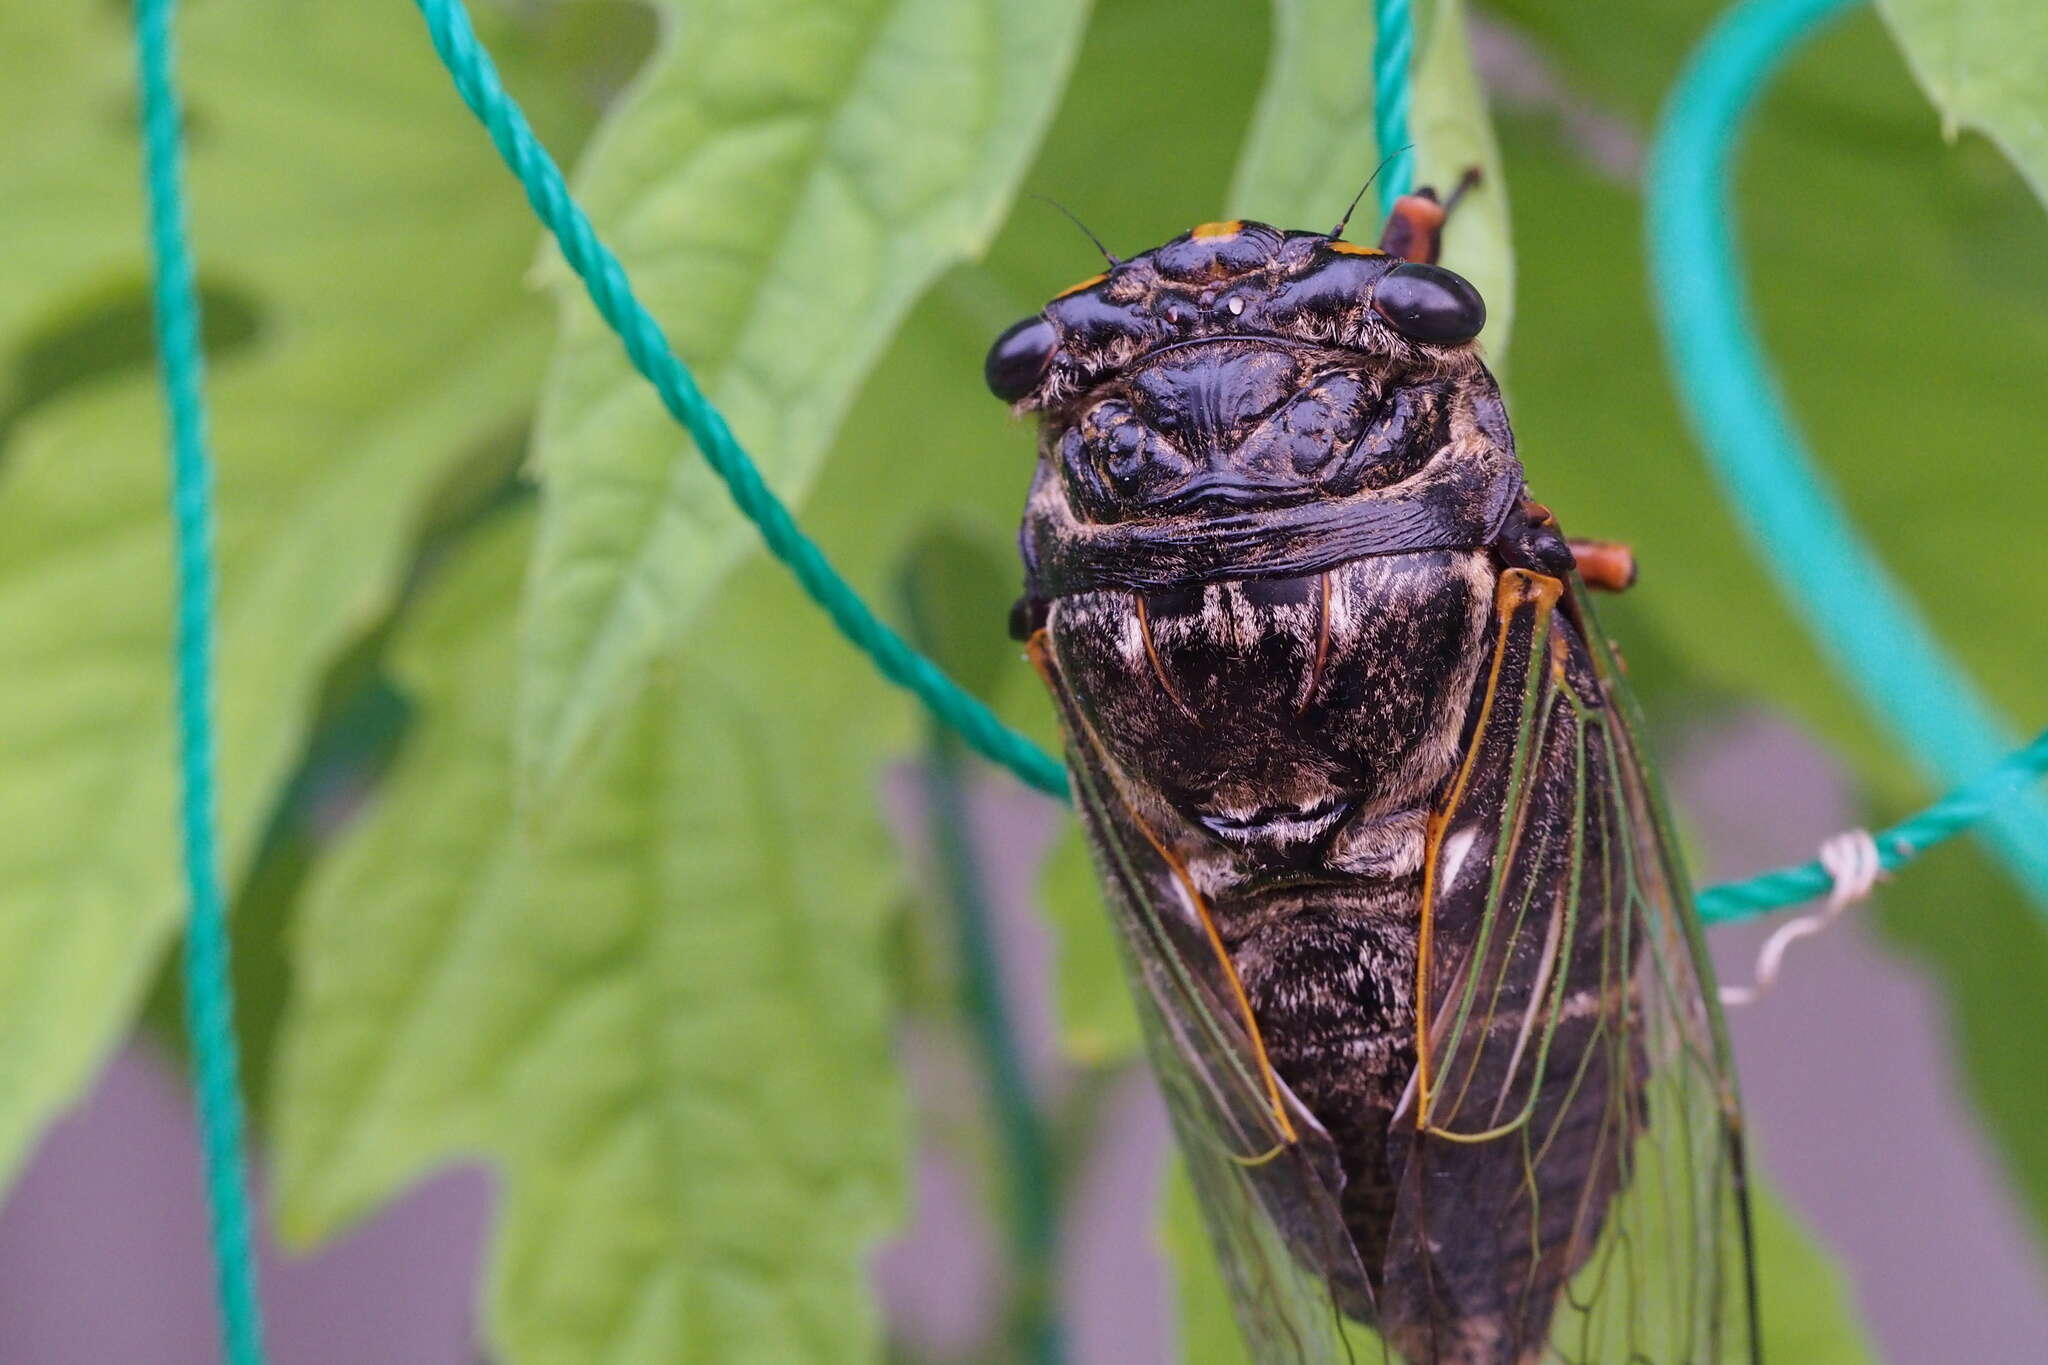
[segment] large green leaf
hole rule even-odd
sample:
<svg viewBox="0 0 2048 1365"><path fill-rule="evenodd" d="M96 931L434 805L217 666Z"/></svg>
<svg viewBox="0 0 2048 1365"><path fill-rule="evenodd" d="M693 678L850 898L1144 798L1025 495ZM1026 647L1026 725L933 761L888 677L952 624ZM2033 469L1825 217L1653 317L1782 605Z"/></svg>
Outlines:
<svg viewBox="0 0 2048 1365"><path fill-rule="evenodd" d="M429 1164L457 1154L483 1155L504 1170L508 1203L493 1254L489 1333L507 1361L836 1361L869 1358L878 1331L865 1286L867 1255L895 1215L903 1147L880 954L894 861L874 828L841 803L870 780L870 737L836 704L793 710L773 679L833 646L822 638L746 648L728 629L713 660L681 659L656 670L608 726L544 833L531 833L512 810L508 676L528 530L523 516L488 531L447 569L398 643L394 666L420 717L383 798L318 875L298 928L299 993L287 1028L277 1121L286 1234L303 1243L364 1212ZM799 609L773 580L730 604L756 619L788 620Z"/></svg>
<svg viewBox="0 0 2048 1365"><path fill-rule="evenodd" d="M597 140L576 178L580 195L632 273L640 293L780 494L801 504L842 416L916 297L949 266L986 246L1056 104L1087 7L1084 0L731 0L695 5L659 0L666 29L659 56ZM564 281L563 334L543 398L536 453L545 506L522 638L518 746L521 789L536 792L556 780L644 666L679 635L755 536L571 281Z"/></svg>
<svg viewBox="0 0 2048 1365"><path fill-rule="evenodd" d="M1266 79L1238 164L1229 199L1232 213L1285 226L1320 229L1334 222L1384 155L1374 138L1372 65L1375 5L1369 0L1273 0L1273 41ZM1480 168L1483 180L1461 204L1445 233L1445 261L1472 279L1488 302L1487 345L1496 358L1506 352L1514 304L1506 188L1484 100L1474 75L1462 0L1440 0L1430 9L1414 62L1411 129L1416 151L1417 181L1445 192L1470 168ZM1377 236L1375 202L1363 202L1348 235L1368 242Z"/></svg>
<svg viewBox="0 0 2048 1365"><path fill-rule="evenodd" d="M885 756L906 752L915 730L906 700L880 680L759 552L724 582L679 649L565 782L565 805L547 822L515 822L509 803L511 714L503 683L514 567L505 547L491 589L444 585L402 649L405 680L424 716L401 768L320 884L297 947L301 999L287 1022L277 1121L287 1231L301 1240L326 1235L441 1159L481 1153L507 1171L512 1207L494 1258L492 1333L509 1359L714 1359L740 1315L728 1302L698 1303L686 1329L627 1342L595 1306L731 1286L726 1254L760 1275L762 1303L788 1308L831 1293L846 1308L836 1341L766 1340L795 1359L858 1360L873 1355L873 1314L859 1305L865 1249L893 1205L902 1138L880 996L885 975L884 908L905 899L900 862L880 830L874 788ZM960 271L916 308L846 422L805 520L840 565L876 601L935 522L972 542L1007 541L1029 475L1030 443L978 384L980 352L1011 307L1000 286ZM775 971L740 972L663 1006L662 1019L731 1057L654 1052L655 1032L617 1029L585 1054L515 1038L493 1070L497 1032L553 999L560 1017L582 996L664 989L666 964L621 953L599 964L566 954L557 973L509 956L521 934L545 943L626 912L652 917L649 896L606 870L654 859L748 860L760 879L726 888L715 909L726 953L830 955L846 976L828 990ZM611 800L602 816L617 830L608 856L564 860L633 763L662 747L648 735L648 707L715 726L690 781L705 801L764 791L733 819L659 830ZM670 1117L678 1127L655 1183L566 1186L583 1133L609 1132ZM754 1192L775 1208L791 1188L816 1201L821 1185L872 1202L868 1214L799 1213L770 1229L741 1202L692 1203ZM951 628L1000 642L1007 596L978 574L952 576L985 600L979 627L968 614ZM826 1178L790 1161L780 1145L808 1133L849 1143ZM515 848L554 896L504 884L495 853L522 828L535 842ZM757 1046L735 1035L768 1009L748 979L800 993ZM585 1091L592 1056L639 1060L638 1079L604 1095ZM801 1112L771 1073L811 1054L801 1073L818 1093ZM729 1153L684 1149L700 1103ZM1013 686L1035 686L1013 648L984 660L1009 669ZM447 993L517 988L510 1010ZM692 1066L763 1072L707 1088ZM663 915L711 914L678 890ZM648 1255L587 1239L647 1236ZM906 443L904 413L917 413L916 442ZM668 789L648 779L644 800Z"/></svg>
<svg viewBox="0 0 2048 1365"><path fill-rule="evenodd" d="M520 417L544 357L546 310L518 292L534 229L434 62L415 17L402 7L220 0L194 8L180 33L192 128L190 178L196 245L220 349L209 386L218 474L220 782L228 874L242 868L333 652L382 611L397 582L418 509L452 462ZM10 6L0 21L0 195L8 228L0 265L0 362L8 366L0 453L0 963L0 1180L47 1117L75 1093L124 1024L180 914L169 685L171 560L161 424L150 363L128 33L121 6ZM544 126L570 142L587 119L568 95L577 76L540 42L517 42L509 61Z"/></svg>
<svg viewBox="0 0 2048 1365"><path fill-rule="evenodd" d="M2021 170L2042 200L2048 201L2048 25L2048 10L2033 0L1876 0L1877 8L1893 32L1919 82L1940 112L1951 139L1962 127L1976 128L1991 138Z"/></svg>

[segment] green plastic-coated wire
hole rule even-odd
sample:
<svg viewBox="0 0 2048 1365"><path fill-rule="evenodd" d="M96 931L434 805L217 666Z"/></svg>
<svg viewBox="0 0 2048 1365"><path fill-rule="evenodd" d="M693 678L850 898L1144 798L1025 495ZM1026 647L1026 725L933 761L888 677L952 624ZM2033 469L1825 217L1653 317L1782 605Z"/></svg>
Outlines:
<svg viewBox="0 0 2048 1365"><path fill-rule="evenodd" d="M1410 137L1411 68L1414 48L1414 18L1411 0L1374 0L1373 100L1375 140L1386 163L1378 171L1377 190L1383 213L1391 212L1395 201L1411 187L1416 160Z"/></svg>
<svg viewBox="0 0 2048 1365"><path fill-rule="evenodd" d="M214 733L212 723L213 597L211 478L207 447L199 308L183 207L181 114L174 80L173 20L176 0L136 0L135 19L150 240L154 261L154 317L169 426L177 571L177 684L184 855L190 898L183 957L184 1003L204 1160L225 1358L235 1365L259 1365L264 1357L248 1201L229 943L218 866Z"/></svg>
<svg viewBox="0 0 2048 1365"><path fill-rule="evenodd" d="M914 693L941 721L959 730L971 747L1040 790L1064 797L1068 787L1059 761L1010 728L880 621L797 526L789 511L768 489L742 447L666 342L657 324L633 295L625 270L601 242L476 39L460 0L416 0L441 58L466 103L477 116L605 319L620 336L634 365L655 387L777 557L787 564L810 596L886 676ZM1379 23L1375 115L1382 139L1405 136L1412 13L1403 0L1376 0ZM1806 864L1705 893L1723 920L1791 905L1827 888L1812 881L1819 864ZM1926 813L1941 838L1984 816L1982 807L1950 808L1947 801ZM1398 160L1387 168L1385 193L1404 191L1409 170ZM1898 847L1922 848L1937 840L1922 828L1915 839L1891 849L1889 867L1904 859ZM1760 70L1769 66L1773 50L1750 53ZM1828 8L1848 0L1817 0ZM1679 146L1676 157L1698 154Z"/></svg>
<svg viewBox="0 0 2048 1365"><path fill-rule="evenodd" d="M515 101L504 90L492 61L478 42L460 0L417 0L435 47L466 104L479 119L601 315L621 339L632 365L653 385L670 414L688 431L702 456L726 486L736 506L757 527L764 542L839 629L889 679L913 693L941 720L958 731L971 747L1042 791L1065 798L1068 784L1062 763L998 718L881 620L834 568L822 550L801 531L787 507L767 487L754 463L669 345L657 322L635 296L622 265L600 239Z"/></svg>
<svg viewBox="0 0 2048 1365"><path fill-rule="evenodd" d="M1857 0L1745 0L1730 10L1696 51L1671 94L1651 156L1647 182L1649 247L1664 339L1695 436L1708 452L1732 507L1774 570L1781 588L1860 690L1867 704L1902 740L1923 769L1951 783L1988 771L2012 746L2013 738L1859 534L1807 451L1747 316L1727 190L1727 170L1743 119L1765 82L1801 43ZM1978 811L2006 864L2048 910L2048 802L2035 792L2015 789L1999 808Z"/></svg>
<svg viewBox="0 0 2048 1365"><path fill-rule="evenodd" d="M1890 873L1925 850L1962 832L1997 812L2048 772L2048 731L2043 731L2035 740L1974 781L1961 786L1925 810L1874 835L1882 868ZM1780 869L1744 881L1711 887L1696 898L1701 919L1710 924L1734 921L1824 895L1833 887L1832 875L1817 861Z"/></svg>

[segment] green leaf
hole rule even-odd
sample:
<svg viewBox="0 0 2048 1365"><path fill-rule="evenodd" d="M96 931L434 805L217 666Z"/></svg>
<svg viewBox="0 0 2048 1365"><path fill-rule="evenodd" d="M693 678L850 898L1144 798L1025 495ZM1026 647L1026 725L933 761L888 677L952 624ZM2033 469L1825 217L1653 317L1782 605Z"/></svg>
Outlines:
<svg viewBox="0 0 2048 1365"><path fill-rule="evenodd" d="M842 417L913 302L948 266L986 247L1049 118L1080 32L1085 0L789 0L691 5L661 0L666 31L659 56L604 129L576 178L580 195L634 276L639 293L783 498L801 506ZM605 714L700 610L719 581L757 538L573 283L561 282L563 334L543 397L536 447L545 505L522 635L518 745L521 790L538 794L562 776Z"/></svg>
<svg viewBox="0 0 2048 1365"><path fill-rule="evenodd" d="M481 1154L504 1171L508 1201L492 1259L489 1335L506 1361L833 1361L871 1358L878 1330L866 1289L867 1255L896 1216L904 1142L880 958L895 861L874 828L842 803L869 780L868 737L829 704L811 719L754 689L775 670L729 652L659 667L605 731L544 834L531 834L512 812L508 677L528 531L523 516L490 530L447 569L399 640L393 663L422 717L383 797L319 874L298 927L299 996L288 1025L277 1123L285 1232L298 1243L330 1234L439 1159ZM763 639L754 654L797 663L804 654Z"/></svg>
<svg viewBox="0 0 2048 1365"><path fill-rule="evenodd" d="M1876 1358L1853 1311L1841 1272L1782 1201L1766 1189L1754 1192L1763 1337L1763 1359L1811 1365L1872 1365ZM1182 1166L1175 1160L1168 1177L1161 1234L1174 1282L1183 1365L1243 1365L1250 1360L1231 1314L1229 1293L1206 1238L1199 1208ZM1376 1359L1377 1346L1359 1350L1360 1359ZM1370 1335L1353 1329L1361 1343Z"/></svg>
<svg viewBox="0 0 2048 1365"><path fill-rule="evenodd" d="M1752 1190L1765 1360L1799 1362L1803 1365L1874 1365L1878 1358L1857 1315L1846 1279L1831 1255L1815 1241L1800 1218L1765 1184Z"/></svg>
<svg viewBox="0 0 2048 1365"><path fill-rule="evenodd" d="M1169 1162L1159 1235L1173 1282L1180 1365L1251 1365L1232 1307L1231 1291L1209 1241L1201 1209L1185 1168L1177 1154Z"/></svg>
<svg viewBox="0 0 2048 1365"><path fill-rule="evenodd" d="M1040 898L1056 938L1058 1018L1063 1046L1074 1062L1103 1067L1136 1058L1142 1045L1138 1020L1097 875L1078 824L1070 821L1040 874Z"/></svg>
<svg viewBox="0 0 2048 1365"><path fill-rule="evenodd" d="M1240 154L1229 200L1232 214L1292 227L1318 228L1334 223L1383 156L1373 133L1373 3L1369 0L1273 0L1273 40L1265 84ZM1484 100L1472 67L1462 0L1439 0L1417 44L1411 119L1420 182L1447 191L1468 168L1480 167L1483 179L1460 205L1445 233L1445 262L1471 278L1488 302L1487 344L1497 361L1507 350L1514 309L1514 283L1505 181ZM1372 203L1361 204L1350 235L1367 241L1377 236Z"/></svg>
<svg viewBox="0 0 2048 1365"><path fill-rule="evenodd" d="M192 132L188 170L196 248L219 347L209 381L219 523L218 718L225 871L240 875L281 778L297 755L324 669L340 647L382 613L398 583L419 508L467 449L518 423L545 354L546 310L518 292L534 229L434 62L416 17L400 7L213 0L179 26ZM0 193L9 229L0 267L0 753L0 887L0 1038L0 1184L40 1126L74 1095L125 1025L182 911L171 735L171 556L161 420L151 365L128 26L118 5L12 6L0 21ZM535 94L537 118L569 140L588 117L568 94L573 76L537 50L511 70Z"/></svg>
<svg viewBox="0 0 2048 1365"><path fill-rule="evenodd" d="M950 515L916 534L904 549L895 589L904 613L918 629L909 633L913 642L967 691L986 697L1013 667L1021 648L1003 631L992 630L992 623L1004 621L1018 595L1015 542Z"/></svg>
<svg viewBox="0 0 2048 1365"><path fill-rule="evenodd" d="M1916 78L1941 114L1946 135L1953 141L1963 127L1979 129L2002 149L2031 184L2037 197L2048 203L2048 10L2031 0L1876 0L1876 7L1897 40Z"/></svg>

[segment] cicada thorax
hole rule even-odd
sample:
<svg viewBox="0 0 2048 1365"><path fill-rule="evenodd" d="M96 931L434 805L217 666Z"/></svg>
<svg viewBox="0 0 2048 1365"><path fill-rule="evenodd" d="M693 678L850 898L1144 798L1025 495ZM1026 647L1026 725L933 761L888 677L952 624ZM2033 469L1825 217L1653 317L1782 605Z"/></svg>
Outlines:
<svg viewBox="0 0 2048 1365"><path fill-rule="evenodd" d="M1464 711L1486 647L1496 570L1484 552L1444 550L1353 560L1307 576L1220 581L1152 591L1101 590L1056 599L1046 622L1055 658L1113 761L1147 796L1147 808L1206 895L1249 895L1307 874L1385 878L1420 871L1422 814L1457 762Z"/></svg>

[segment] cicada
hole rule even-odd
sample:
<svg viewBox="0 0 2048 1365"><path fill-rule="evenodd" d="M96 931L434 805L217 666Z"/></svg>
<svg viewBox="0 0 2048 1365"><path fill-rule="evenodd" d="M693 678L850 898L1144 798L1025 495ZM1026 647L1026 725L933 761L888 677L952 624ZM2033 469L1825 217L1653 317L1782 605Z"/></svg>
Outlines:
<svg viewBox="0 0 2048 1365"><path fill-rule="evenodd" d="M1736 1087L1690 894L1622 674L1587 599L1587 581L1633 576L1618 548L1577 545L1529 494L1499 390L1477 347L1486 308L1471 283L1436 263L1444 206L1426 191L1402 198L1378 247L1246 221L1205 224L1069 288L995 341L985 368L994 395L1041 418L1038 462L1021 531L1026 586L1011 623L1057 702L1076 797L1172 1117L1253 1354L1261 1363L1347 1360L1372 1328L1381 1354L1417 1365L1689 1365L1756 1359L1757 1321Z"/></svg>

